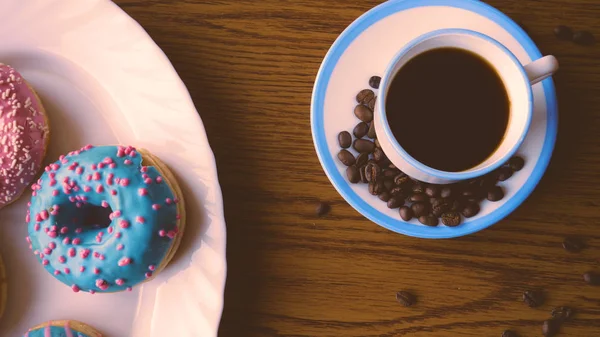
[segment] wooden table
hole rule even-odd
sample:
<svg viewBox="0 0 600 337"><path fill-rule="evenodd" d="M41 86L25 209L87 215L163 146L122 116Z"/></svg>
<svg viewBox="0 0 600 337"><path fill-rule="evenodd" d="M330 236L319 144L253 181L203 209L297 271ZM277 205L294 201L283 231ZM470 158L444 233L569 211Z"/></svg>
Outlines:
<svg viewBox="0 0 600 337"><path fill-rule="evenodd" d="M309 122L311 93L318 67L334 39L354 19L381 1L355 0L179 0L117 0L118 4L140 22L168 55L188 87L202 117L217 160L227 219L229 273L220 336L234 337L255 336L500 336L504 329L513 328L523 336L541 336L541 322L548 318L554 305L571 305L579 310L574 321L564 325L561 336L600 337L600 288L585 285L581 275L588 270L600 270L600 91L600 45L582 47L555 39L551 29L561 23L592 31L600 38L600 2L596 0L493 0L488 2L524 24L544 53L557 55L562 67L556 79L561 110L559 140L549 171L535 192L514 214L491 228L465 238L439 241L417 239L394 234L368 221L348 205L329 183L314 153ZM544 288L549 298L541 308L531 309L521 302L523 289ZM578 254L566 253L560 245L566 234L587 237L589 248ZM405 288L418 295L419 303L407 309L395 301L395 292ZM318 199L332 203L332 212L326 218L316 218L314 211Z"/></svg>

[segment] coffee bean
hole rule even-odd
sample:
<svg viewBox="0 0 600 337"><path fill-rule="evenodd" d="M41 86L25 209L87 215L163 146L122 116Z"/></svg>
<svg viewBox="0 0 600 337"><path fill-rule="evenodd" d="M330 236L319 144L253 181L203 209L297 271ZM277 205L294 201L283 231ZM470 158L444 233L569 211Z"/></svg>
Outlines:
<svg viewBox="0 0 600 337"><path fill-rule="evenodd" d="M590 285L596 286L600 285L600 274L593 272L588 272L583 275L585 282L589 284Z"/></svg>
<svg viewBox="0 0 600 337"><path fill-rule="evenodd" d="M374 143L376 147L381 149L381 146L378 140L378 139L375 138L374 141Z"/></svg>
<svg viewBox="0 0 600 337"><path fill-rule="evenodd" d="M373 139L377 138L376 135L374 124L374 122L371 122L368 130L367 135L369 138ZM378 145L379 143L378 141L377 143L377 147L381 147Z"/></svg>
<svg viewBox="0 0 600 337"><path fill-rule="evenodd" d="M368 183L367 179L366 178L366 172L365 174L366 165L364 166L360 166L359 169L360 178L360 182L364 183Z"/></svg>
<svg viewBox="0 0 600 337"><path fill-rule="evenodd" d="M373 97L371 100L366 103L366 106L373 111L374 111L377 98L378 97Z"/></svg>
<svg viewBox="0 0 600 337"><path fill-rule="evenodd" d="M425 188L425 193L430 197L435 197L439 196L440 191L440 187L437 185L427 185Z"/></svg>
<svg viewBox="0 0 600 337"><path fill-rule="evenodd" d="M370 123L373 119L373 110L372 110L366 106L361 104L360 104L355 107L354 112L355 116L362 121L366 123Z"/></svg>
<svg viewBox="0 0 600 337"><path fill-rule="evenodd" d="M393 181L394 180L389 179L385 179L384 182L384 186L386 190L390 191L397 187L395 185Z"/></svg>
<svg viewBox="0 0 600 337"><path fill-rule="evenodd" d="M523 293L523 301L530 307L537 307L543 304L545 300L545 296L544 296L543 292L542 292L538 290L528 290Z"/></svg>
<svg viewBox="0 0 600 337"><path fill-rule="evenodd" d="M499 186L494 186L487 194L487 199L492 202L496 202L500 200L504 197L504 193L503 189Z"/></svg>
<svg viewBox="0 0 600 337"><path fill-rule="evenodd" d="M591 45L595 43L595 38L593 34L587 31L578 31L573 34L573 41L577 44L587 46L587 45Z"/></svg>
<svg viewBox="0 0 600 337"><path fill-rule="evenodd" d="M380 192L379 196L378 196L380 200L384 202L388 202L391 197L390 193L385 191L381 193Z"/></svg>
<svg viewBox="0 0 600 337"><path fill-rule="evenodd" d="M365 175L368 182L370 182L377 181L381 179L381 168L375 163L368 163L366 166L365 171Z"/></svg>
<svg viewBox="0 0 600 337"><path fill-rule="evenodd" d="M343 131L338 134L338 142L341 148L342 148L346 149L350 147L352 143L352 137L349 132L345 131Z"/></svg>
<svg viewBox="0 0 600 337"><path fill-rule="evenodd" d="M386 169L383 172L384 179L385 178L389 178L393 180L399 173L399 171L398 170Z"/></svg>
<svg viewBox="0 0 600 337"><path fill-rule="evenodd" d="M585 246L584 242L580 239L575 237L568 237L564 239L563 244L562 244L564 249L570 252L578 252L582 250Z"/></svg>
<svg viewBox="0 0 600 337"><path fill-rule="evenodd" d="M315 212L318 217L321 217L329 213L330 209L330 205L324 202L319 202L316 207L316 208Z"/></svg>
<svg viewBox="0 0 600 337"><path fill-rule="evenodd" d="M389 164L388 168L394 170L398 169L397 168L394 164Z"/></svg>
<svg viewBox="0 0 600 337"><path fill-rule="evenodd" d="M403 199L405 198L404 196L404 192L402 188L398 186L395 186L390 189L390 194L391 194L396 197Z"/></svg>
<svg viewBox="0 0 600 337"><path fill-rule="evenodd" d="M464 204L462 200L457 198L452 201L451 207L451 211L462 212L462 211L464 208Z"/></svg>
<svg viewBox="0 0 600 337"><path fill-rule="evenodd" d="M508 165L514 172L519 171L524 167L525 163L524 159L518 156L514 156L509 160Z"/></svg>
<svg viewBox="0 0 600 337"><path fill-rule="evenodd" d="M371 181L369 184L369 193L373 195L378 195L383 192L384 192L384 188L383 181L381 180L377 180L375 181Z"/></svg>
<svg viewBox="0 0 600 337"><path fill-rule="evenodd" d="M557 38L561 40L572 40L573 38L573 32L571 28L567 26L561 25L558 26L554 28L554 33Z"/></svg>
<svg viewBox="0 0 600 337"><path fill-rule="evenodd" d="M364 104L371 100L375 95L373 91L369 89L363 89L357 94L356 99L357 103Z"/></svg>
<svg viewBox="0 0 600 337"><path fill-rule="evenodd" d="M574 310L572 308L565 306L560 306L562 307L557 307L552 310L551 314L554 320L555 319L556 319L560 321L567 321L571 319L574 314Z"/></svg>
<svg viewBox="0 0 600 337"><path fill-rule="evenodd" d="M353 148L360 153L371 153L374 151L375 147L374 143L368 140L364 139L356 139L353 144Z"/></svg>
<svg viewBox="0 0 600 337"><path fill-rule="evenodd" d="M365 166L367 163L369 159L369 157L368 153L360 153L356 158L356 165L359 167Z"/></svg>
<svg viewBox="0 0 600 337"><path fill-rule="evenodd" d="M369 86L373 88L374 89L378 89L380 84L381 78L382 77L376 76L372 76L369 80Z"/></svg>
<svg viewBox="0 0 600 337"><path fill-rule="evenodd" d="M429 215L422 215L424 216L420 216L418 219L420 223L427 226L432 227L438 226L439 222L439 220L437 217Z"/></svg>
<svg viewBox="0 0 600 337"><path fill-rule="evenodd" d="M443 224L449 227L455 227L459 225L460 225L462 219L460 214L457 212L447 212L442 215L441 219Z"/></svg>
<svg viewBox="0 0 600 337"><path fill-rule="evenodd" d="M367 134L369 126L368 124L364 122L360 122L354 127L353 132L353 133L356 138L362 138Z"/></svg>
<svg viewBox="0 0 600 337"><path fill-rule="evenodd" d="M510 167L506 167L506 166L498 169L496 173L497 175L497 179L500 181L505 181L509 179L513 175L513 171Z"/></svg>
<svg viewBox="0 0 600 337"><path fill-rule="evenodd" d="M378 162L380 162L386 159L385 155L381 149L377 148L375 148L373 152L373 159Z"/></svg>
<svg viewBox="0 0 600 337"><path fill-rule="evenodd" d="M413 217L413 213L411 208L407 206L402 206L399 211L399 214L401 218L405 221L410 221Z"/></svg>
<svg viewBox="0 0 600 337"><path fill-rule="evenodd" d="M360 180L360 174L358 168L355 166L350 166L346 169L346 173L348 180L352 183L358 183Z"/></svg>
<svg viewBox="0 0 600 337"><path fill-rule="evenodd" d="M519 337L519 335L515 332L511 330L506 330L503 332L501 337Z"/></svg>
<svg viewBox="0 0 600 337"><path fill-rule="evenodd" d="M411 208L413 212L415 217L420 217L429 214L430 208L429 204L422 202L416 202L411 205Z"/></svg>
<svg viewBox="0 0 600 337"><path fill-rule="evenodd" d="M453 189L447 185L440 190L440 197L443 198L448 198L452 197L453 193Z"/></svg>
<svg viewBox="0 0 600 337"><path fill-rule="evenodd" d="M412 186L412 191L415 193L424 193L425 188L423 183L417 181L416 180Z"/></svg>
<svg viewBox="0 0 600 337"><path fill-rule="evenodd" d="M462 215L466 218L470 218L473 217L478 214L480 210L480 206L476 203L470 202L466 204L466 205L462 211Z"/></svg>
<svg viewBox="0 0 600 337"><path fill-rule="evenodd" d="M411 180L406 174L402 173L399 173L394 179L394 183L399 186L405 186L411 182Z"/></svg>
<svg viewBox="0 0 600 337"><path fill-rule="evenodd" d="M406 291L398 291L396 295L396 300L401 304L406 307L412 306L412 305L416 303L416 297L412 294Z"/></svg>
<svg viewBox="0 0 600 337"><path fill-rule="evenodd" d="M354 156L348 150L342 149L338 154L338 158L343 164L347 166L351 166L355 164L356 161Z"/></svg>
<svg viewBox="0 0 600 337"><path fill-rule="evenodd" d="M422 202L424 203L429 202L429 198L426 194L422 193L418 193L411 195L409 199L410 202Z"/></svg>
<svg viewBox="0 0 600 337"><path fill-rule="evenodd" d="M451 203L450 205L447 201L441 200L443 201L436 202L435 206L432 203L432 214L437 217L440 217L445 213L451 210Z"/></svg>
<svg viewBox="0 0 600 337"><path fill-rule="evenodd" d="M392 197L388 200L387 205L387 207L391 209L393 209L398 208L402 206L404 202L403 203L403 198L393 197Z"/></svg>
<svg viewBox="0 0 600 337"><path fill-rule="evenodd" d="M545 337L552 337L557 335L560 329L561 322L558 320L552 319L551 319L544 321L544 322L542 326L542 332Z"/></svg>

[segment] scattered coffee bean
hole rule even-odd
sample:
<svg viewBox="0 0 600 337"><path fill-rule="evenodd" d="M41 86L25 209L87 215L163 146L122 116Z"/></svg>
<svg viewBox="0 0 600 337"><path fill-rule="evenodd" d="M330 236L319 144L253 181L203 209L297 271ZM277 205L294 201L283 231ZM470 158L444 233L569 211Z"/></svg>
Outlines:
<svg viewBox="0 0 600 337"><path fill-rule="evenodd" d="M399 173L394 179L394 183L399 186L404 186L408 185L411 181L411 180L406 174L402 173Z"/></svg>
<svg viewBox="0 0 600 337"><path fill-rule="evenodd" d="M346 173L348 180L352 183L358 183L360 180L360 174L358 168L355 166L350 166L346 169Z"/></svg>
<svg viewBox="0 0 600 337"><path fill-rule="evenodd" d="M373 109L372 111L369 107L360 104L355 107L354 112L355 116L362 121L366 123L370 123L373 119Z"/></svg>
<svg viewBox="0 0 600 337"><path fill-rule="evenodd" d="M368 137L372 139L378 138L376 136L376 134L374 124L375 123L371 122L367 134ZM377 143L377 147L380 147L379 144L378 140Z"/></svg>
<svg viewBox="0 0 600 337"><path fill-rule="evenodd" d="M374 151L375 147L374 143L368 140L364 139L355 139L353 143L353 148L360 153L371 153Z"/></svg>
<svg viewBox="0 0 600 337"><path fill-rule="evenodd" d="M385 179L384 182L384 186L386 190L391 191L396 187L393 181L394 180L389 179Z"/></svg>
<svg viewBox="0 0 600 337"><path fill-rule="evenodd" d="M355 164L356 161L354 156L348 150L342 149L338 154L338 158L343 164L347 166L351 166Z"/></svg>
<svg viewBox="0 0 600 337"><path fill-rule="evenodd" d="M383 181L381 180L374 180L369 183L369 190L370 194L374 195L378 195L383 192L384 192L384 188Z"/></svg>
<svg viewBox="0 0 600 337"><path fill-rule="evenodd" d="M409 201L414 203L417 202L422 202L424 203L429 202L429 197L424 193L417 193L410 196Z"/></svg>
<svg viewBox="0 0 600 337"><path fill-rule="evenodd" d="M582 250L585 246L584 242L580 239L575 237L569 237L565 238L562 244L564 249L568 251L569 252L578 252Z"/></svg>
<svg viewBox="0 0 600 337"><path fill-rule="evenodd" d="M451 211L461 212L464 208L464 203L460 200L462 199L454 199L451 206Z"/></svg>
<svg viewBox="0 0 600 337"><path fill-rule="evenodd" d="M425 194L426 194L430 197L435 197L439 196L440 191L440 187L437 185L427 185L425 189Z"/></svg>
<svg viewBox="0 0 600 337"><path fill-rule="evenodd" d="M583 277L586 283L587 283L594 286L600 285L600 274L593 272L586 272Z"/></svg>
<svg viewBox="0 0 600 337"><path fill-rule="evenodd" d="M412 212L413 210L414 217L421 217L429 214L430 210L430 207L428 203L422 202L416 202L411 205Z"/></svg>
<svg viewBox="0 0 600 337"><path fill-rule="evenodd" d="M422 215L424 216L420 216L418 219L420 223L427 226L432 227L438 226L439 222L439 220L437 217L429 215Z"/></svg>
<svg viewBox="0 0 600 337"><path fill-rule="evenodd" d="M385 169L383 172L384 179L385 178L389 178L393 180L398 174L398 172L397 170Z"/></svg>
<svg viewBox="0 0 600 337"><path fill-rule="evenodd" d="M466 218L470 218L473 217L478 214L480 210L480 206L476 203L472 202L469 202L464 208L462 211L462 215Z"/></svg>
<svg viewBox="0 0 600 337"><path fill-rule="evenodd" d="M554 28L554 33L557 38L563 40L572 40L573 38L573 32L571 28L567 26L563 25L558 26Z"/></svg>
<svg viewBox="0 0 600 337"><path fill-rule="evenodd" d="M374 89L378 89L381 81L381 77L377 76L372 76L369 80L369 86L373 88Z"/></svg>
<svg viewBox="0 0 600 337"><path fill-rule="evenodd" d="M366 165L359 167L360 181L361 182L365 184L368 184L368 180L366 179L365 168L366 170ZM358 166L357 164L356 166Z"/></svg>
<svg viewBox="0 0 600 337"><path fill-rule="evenodd" d="M519 337L519 335L515 332L511 330L506 330L503 332L501 337Z"/></svg>
<svg viewBox="0 0 600 337"><path fill-rule="evenodd" d="M587 31L578 31L573 34L573 41L577 44L587 46L587 45L591 45L595 43L595 38L591 32Z"/></svg>
<svg viewBox="0 0 600 337"><path fill-rule="evenodd" d="M440 217L445 213L451 210L451 205L448 200L442 199L433 204L432 202L432 214L437 217Z"/></svg>
<svg viewBox="0 0 600 337"><path fill-rule="evenodd" d="M528 290L523 293L523 301L530 307L537 307L543 304L545 300L545 296L544 296L543 292L535 290Z"/></svg>
<svg viewBox="0 0 600 337"><path fill-rule="evenodd" d="M366 165L365 171L365 175L368 182L372 182L377 181L381 179L381 168L375 163L371 162Z"/></svg>
<svg viewBox="0 0 600 337"><path fill-rule="evenodd" d="M362 138L367 134L369 126L368 124L364 122L361 122L357 124L353 130L353 133L356 138Z"/></svg>
<svg viewBox="0 0 600 337"><path fill-rule="evenodd" d="M356 165L359 167L365 166L367 163L369 159L369 157L368 153L360 153L356 158Z"/></svg>
<svg viewBox="0 0 600 337"><path fill-rule="evenodd" d="M415 193L424 193L424 190L425 188L423 183L417 181L417 182L414 183L412 187L412 191Z"/></svg>
<svg viewBox="0 0 600 337"><path fill-rule="evenodd" d="M555 319L556 319L560 321L567 321L571 319L574 314L574 310L572 308L565 306L560 306L562 307L557 307L552 310L551 314L554 320Z"/></svg>
<svg viewBox="0 0 600 337"><path fill-rule="evenodd" d="M459 225L460 225L462 219L460 214L457 212L448 212L443 214L441 218L443 224L449 227L455 227Z"/></svg>
<svg viewBox="0 0 600 337"><path fill-rule="evenodd" d="M524 166L525 162L523 158L518 156L514 156L509 160L508 165L513 171L520 171Z"/></svg>
<svg viewBox="0 0 600 337"><path fill-rule="evenodd" d="M378 139L375 138L374 141L375 146L380 149L381 149L381 146L378 140Z"/></svg>
<svg viewBox="0 0 600 337"><path fill-rule="evenodd" d="M405 198L403 189L402 188L398 186L395 186L390 189L390 194L391 194L396 197L403 199Z"/></svg>
<svg viewBox="0 0 600 337"><path fill-rule="evenodd" d="M329 213L329 212L331 208L329 204L324 202L319 202L316 207L316 215L319 217L321 217Z"/></svg>
<svg viewBox="0 0 600 337"><path fill-rule="evenodd" d="M384 202L388 202L391 197L390 193L385 191L378 195L379 199Z"/></svg>
<svg viewBox="0 0 600 337"><path fill-rule="evenodd" d="M552 319L551 319L544 321L544 322L542 326L542 332L545 337L552 337L558 334L558 333L560 329L561 322L558 320Z"/></svg>
<svg viewBox="0 0 600 337"><path fill-rule="evenodd" d="M398 291L396 295L396 300L401 304L406 307L412 306L416 301L416 297L412 294L406 291Z"/></svg>
<svg viewBox="0 0 600 337"><path fill-rule="evenodd" d="M470 185L465 186L463 190L462 191L462 196L467 199L471 199L476 200L480 198L482 193L480 189L474 184L470 184Z"/></svg>
<svg viewBox="0 0 600 337"><path fill-rule="evenodd" d="M357 94L356 99L357 103L362 104L364 104L371 100L375 95L373 91L369 89L363 89Z"/></svg>
<svg viewBox="0 0 600 337"><path fill-rule="evenodd" d="M377 98L378 97L373 97L370 101L366 103L366 106L373 111L374 111Z"/></svg>
<svg viewBox="0 0 600 337"><path fill-rule="evenodd" d="M378 148L375 148L373 152L373 160L380 162L386 159L386 158L382 150Z"/></svg>
<svg viewBox="0 0 600 337"><path fill-rule="evenodd" d="M492 202L496 202L504 198L504 192L501 186L494 186L487 194L487 199Z"/></svg>
<svg viewBox="0 0 600 337"><path fill-rule="evenodd" d="M403 221L410 221L413 217L413 213L411 208L407 206L402 206L399 211L399 214Z"/></svg>
<svg viewBox="0 0 600 337"><path fill-rule="evenodd" d="M440 197L443 198L448 198L452 197L453 193L453 189L447 185L440 190Z"/></svg>
<svg viewBox="0 0 600 337"><path fill-rule="evenodd" d="M388 208L393 209L401 207L403 204L403 198L399 198L394 196L395 197L392 197L388 200L387 205Z"/></svg>
<svg viewBox="0 0 600 337"><path fill-rule="evenodd" d="M352 143L352 137L349 132L345 131L343 131L338 134L338 141L341 148L346 149L350 147Z"/></svg>
<svg viewBox="0 0 600 337"><path fill-rule="evenodd" d="M502 167L497 170L497 179L500 181L505 181L510 178L513 174L513 170L509 167Z"/></svg>

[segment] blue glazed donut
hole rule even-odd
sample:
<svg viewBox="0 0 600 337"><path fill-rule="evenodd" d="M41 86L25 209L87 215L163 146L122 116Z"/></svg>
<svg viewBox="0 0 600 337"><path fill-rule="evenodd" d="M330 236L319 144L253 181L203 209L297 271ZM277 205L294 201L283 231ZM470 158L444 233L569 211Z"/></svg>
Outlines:
<svg viewBox="0 0 600 337"><path fill-rule="evenodd" d="M58 161L47 166L43 175L32 187L32 194L27 217L30 248L48 272L75 291L100 292L114 292L126 290L153 277L165 267L178 247L183 231L185 213L181 191L171 172L160 160L145 150L137 150L133 147L113 146L94 147L89 145L81 149L60 157Z"/></svg>

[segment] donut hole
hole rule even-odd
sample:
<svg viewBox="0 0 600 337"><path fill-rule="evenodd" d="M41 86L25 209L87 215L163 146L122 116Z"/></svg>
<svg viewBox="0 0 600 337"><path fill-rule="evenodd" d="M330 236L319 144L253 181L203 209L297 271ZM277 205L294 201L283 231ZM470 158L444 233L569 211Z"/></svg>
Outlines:
<svg viewBox="0 0 600 337"><path fill-rule="evenodd" d="M81 213L82 217L80 224L81 228L85 230L94 229L98 230L105 229L109 227L111 223L110 214L112 213L112 209L109 207L103 207L89 204L85 204L81 209Z"/></svg>

